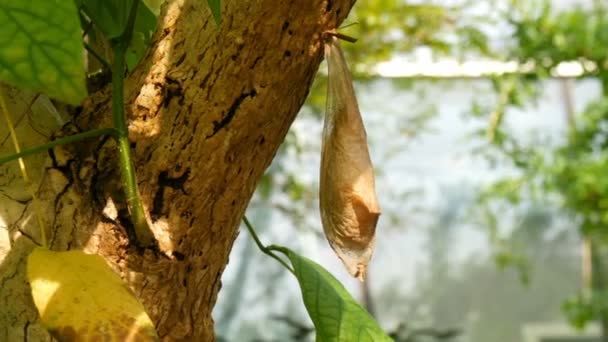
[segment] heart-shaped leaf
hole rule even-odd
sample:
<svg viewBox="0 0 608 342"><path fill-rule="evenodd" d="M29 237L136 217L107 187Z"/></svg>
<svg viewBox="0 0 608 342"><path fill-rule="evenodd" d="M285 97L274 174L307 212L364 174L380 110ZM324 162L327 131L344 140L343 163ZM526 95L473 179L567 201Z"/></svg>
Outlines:
<svg viewBox="0 0 608 342"><path fill-rule="evenodd" d="M86 254L79 250L63 252L55 252L38 246L28 257L27 266L27 274L32 290L32 296L40 314L43 323L52 335L60 341L158 341L153 324L140 302L100 256Z"/></svg>
<svg viewBox="0 0 608 342"><path fill-rule="evenodd" d="M84 59L84 49L81 37L81 29L77 10L74 1L56 0L2 0L0 6L0 80L15 86L45 93L49 96L71 104L79 104L86 95Z"/></svg>

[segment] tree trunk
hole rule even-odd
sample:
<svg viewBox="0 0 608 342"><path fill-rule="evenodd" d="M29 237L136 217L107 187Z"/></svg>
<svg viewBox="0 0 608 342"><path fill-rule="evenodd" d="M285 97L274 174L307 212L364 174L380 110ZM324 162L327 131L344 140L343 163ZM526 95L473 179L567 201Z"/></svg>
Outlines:
<svg viewBox="0 0 608 342"><path fill-rule="evenodd" d="M210 341L214 339L211 312L221 285L220 279L243 214L258 181L272 158L304 101L323 55L320 33L338 26L349 12L354 0L324 0L302 1L278 0L222 1L222 25L216 29L205 0L173 0L164 5L152 45L142 64L128 77L125 94L130 117L129 132L140 192L160 248L141 249L129 238L131 229L121 200L114 142L108 138L55 149L48 154L46 169L38 192L51 249L59 251L79 248L102 255L142 300L163 340ZM33 306L24 272L27 253L41 241L30 202L4 199L2 214L0 225L0 244L0 341L49 340ZM71 125L63 130L63 134L111 126L109 88L89 96Z"/></svg>

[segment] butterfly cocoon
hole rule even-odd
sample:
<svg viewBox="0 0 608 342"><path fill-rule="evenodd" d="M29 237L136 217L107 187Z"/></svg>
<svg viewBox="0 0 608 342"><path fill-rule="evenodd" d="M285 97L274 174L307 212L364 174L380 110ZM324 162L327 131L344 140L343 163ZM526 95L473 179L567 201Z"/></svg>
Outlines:
<svg viewBox="0 0 608 342"><path fill-rule="evenodd" d="M320 175L320 210L324 232L331 246L341 260L350 274L363 281L367 267L375 248L375 233L377 221L380 215L380 209L376 194L373 170L368 148L366 131L359 110L349 70L336 37L328 35L325 44L325 56L328 66L328 87L325 119L322 136L322 145Z"/></svg>

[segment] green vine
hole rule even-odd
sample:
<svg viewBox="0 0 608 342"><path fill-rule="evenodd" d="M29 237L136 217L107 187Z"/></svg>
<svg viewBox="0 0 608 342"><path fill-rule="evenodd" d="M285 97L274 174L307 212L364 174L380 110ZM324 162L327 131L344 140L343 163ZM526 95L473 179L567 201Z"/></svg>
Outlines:
<svg viewBox="0 0 608 342"><path fill-rule="evenodd" d="M90 130L85 132L72 135L57 139L45 144L39 145L29 149L21 151L20 152L3 157L0 157L0 165L10 161L14 160L51 149L57 146L69 144L77 142L83 140L99 136L109 135L116 136L116 129L112 128L105 128L101 129Z"/></svg>
<svg viewBox="0 0 608 342"><path fill-rule="evenodd" d="M255 230L245 215L244 215L243 220L248 230L255 242L258 248L264 253L278 261L282 265L293 274L296 275L292 267L291 267L283 260L273 252L273 250L280 251L287 255L287 249L277 246L272 245L270 246L264 246L261 242L255 231Z"/></svg>
<svg viewBox="0 0 608 342"><path fill-rule="evenodd" d="M130 10L127 24L124 33L116 39L111 41L114 56L114 60L112 66L112 108L114 125L116 130L116 136L119 152L119 157L122 181L126 197L127 205L135 231L136 236L138 241L141 246L150 246L154 244L154 237L149 227L138 191L135 172L130 153L130 144L128 138L128 129L126 123L126 117L124 107L124 75L126 67L125 58L127 49L131 39L137 8L139 4L139 0L135 0Z"/></svg>

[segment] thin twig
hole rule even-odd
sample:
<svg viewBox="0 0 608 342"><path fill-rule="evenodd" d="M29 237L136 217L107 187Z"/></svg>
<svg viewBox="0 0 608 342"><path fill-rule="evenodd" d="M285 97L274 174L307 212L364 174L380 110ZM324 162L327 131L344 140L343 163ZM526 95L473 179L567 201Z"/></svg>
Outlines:
<svg viewBox="0 0 608 342"><path fill-rule="evenodd" d="M101 63L104 67L106 69L110 70L111 66L109 62L104 58L91 46L86 42L84 42L84 46L87 51Z"/></svg>
<svg viewBox="0 0 608 342"><path fill-rule="evenodd" d="M325 31L324 34L335 37L342 40L352 43L355 43L358 39L341 33L337 32L334 30L328 30L330 31Z"/></svg>
<svg viewBox="0 0 608 342"><path fill-rule="evenodd" d="M295 275L295 271L283 260L275 254L267 247L262 244L255 231L255 230L245 215L243 220L248 230L255 242L259 249L264 253L268 255L276 260L280 263L288 270Z"/></svg>
<svg viewBox="0 0 608 342"><path fill-rule="evenodd" d="M10 161L51 149L57 146L78 142L78 141L94 137L106 135L110 135L115 136L117 131L113 128L105 128L103 129L97 129L88 131L81 133L76 134L57 139L45 144L41 145L9 155L4 157L0 157L0 165Z"/></svg>

